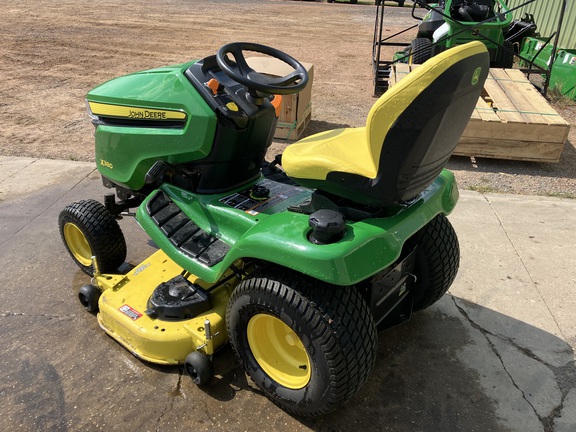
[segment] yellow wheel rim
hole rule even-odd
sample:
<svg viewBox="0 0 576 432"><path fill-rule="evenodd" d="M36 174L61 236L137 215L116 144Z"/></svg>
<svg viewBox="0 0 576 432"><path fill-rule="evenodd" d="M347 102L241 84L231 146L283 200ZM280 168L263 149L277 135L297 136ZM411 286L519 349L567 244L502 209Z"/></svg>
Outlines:
<svg viewBox="0 0 576 432"><path fill-rule="evenodd" d="M299 389L307 385L311 376L311 367L309 357L300 339L293 330L278 318L265 314L258 314L251 318L247 327L247 337L250 348L257 362L267 375L286 388Z"/></svg>
<svg viewBox="0 0 576 432"><path fill-rule="evenodd" d="M63 228L63 232L66 243L73 256L78 262L84 266L90 266L92 261L90 260L93 254L89 244L83 232L74 223L66 223Z"/></svg>

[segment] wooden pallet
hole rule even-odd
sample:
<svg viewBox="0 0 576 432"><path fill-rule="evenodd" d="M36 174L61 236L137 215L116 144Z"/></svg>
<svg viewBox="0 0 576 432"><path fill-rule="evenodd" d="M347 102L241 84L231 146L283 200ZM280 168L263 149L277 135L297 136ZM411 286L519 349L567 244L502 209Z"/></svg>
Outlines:
<svg viewBox="0 0 576 432"><path fill-rule="evenodd" d="M311 109L307 109L305 112L305 116L303 119L289 123L279 121L282 119L279 119L276 130L274 136L275 139L280 139L290 141L294 141L298 139L303 132L306 127L309 123L311 119Z"/></svg>
<svg viewBox="0 0 576 432"><path fill-rule="evenodd" d="M545 162L558 162L567 139L570 126L548 103L544 97L538 92L521 71L514 69L491 69L483 91L469 122L453 154L458 155L504 159ZM391 75L390 86L394 85L418 65L395 64Z"/></svg>

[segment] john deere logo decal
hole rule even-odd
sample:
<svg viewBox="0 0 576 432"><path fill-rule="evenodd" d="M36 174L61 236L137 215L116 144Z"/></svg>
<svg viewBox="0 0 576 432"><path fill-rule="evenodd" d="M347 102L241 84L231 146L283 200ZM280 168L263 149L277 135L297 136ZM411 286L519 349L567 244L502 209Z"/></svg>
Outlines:
<svg viewBox="0 0 576 432"><path fill-rule="evenodd" d="M479 81L480 76L482 69L483 68L479 67L474 71L471 82L472 85L476 85Z"/></svg>
<svg viewBox="0 0 576 432"><path fill-rule="evenodd" d="M186 120L186 115L183 111L165 110L153 109L106 104L94 102L89 102L90 109L94 115L108 117L123 118L141 120L157 120L161 121L165 120L182 121Z"/></svg>

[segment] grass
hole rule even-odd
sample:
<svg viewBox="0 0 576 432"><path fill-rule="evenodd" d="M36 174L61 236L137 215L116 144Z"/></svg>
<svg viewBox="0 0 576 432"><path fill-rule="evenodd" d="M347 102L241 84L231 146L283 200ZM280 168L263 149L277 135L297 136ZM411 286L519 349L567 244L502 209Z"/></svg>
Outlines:
<svg viewBox="0 0 576 432"><path fill-rule="evenodd" d="M475 184L467 185L466 189L474 191L481 193L496 193L500 192L497 188L493 187L490 183L490 180L483 177L482 176L479 180L480 182Z"/></svg>
<svg viewBox="0 0 576 432"><path fill-rule="evenodd" d="M548 192L544 194L546 195L544 196L557 198L572 199L576 199L576 194L561 192Z"/></svg>
<svg viewBox="0 0 576 432"><path fill-rule="evenodd" d="M565 109L571 107L576 107L576 101L562 94L556 90L551 90L547 93L551 103L555 105L556 107Z"/></svg>
<svg viewBox="0 0 576 432"><path fill-rule="evenodd" d="M499 193L498 189L495 188L490 185L486 184L474 184L466 187L467 190L470 190L475 191L481 193Z"/></svg>

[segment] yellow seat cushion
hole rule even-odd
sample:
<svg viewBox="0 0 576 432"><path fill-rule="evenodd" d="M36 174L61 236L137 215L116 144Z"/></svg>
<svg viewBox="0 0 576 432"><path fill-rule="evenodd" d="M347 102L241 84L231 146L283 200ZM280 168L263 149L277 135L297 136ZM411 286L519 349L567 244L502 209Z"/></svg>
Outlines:
<svg viewBox="0 0 576 432"><path fill-rule="evenodd" d="M415 101L421 93L434 83L441 89L441 83L435 82L448 68L467 58L487 51L483 43L475 41L448 50L432 58L403 79L378 99L369 112L365 127L339 129L316 134L299 141L287 147L282 156L282 164L288 176L297 179L325 180L330 172L341 172L358 175L371 179L377 178L383 144L387 135L398 119ZM475 72L481 72L479 67Z"/></svg>
<svg viewBox="0 0 576 432"><path fill-rule="evenodd" d="M367 142L366 127L352 128L337 129L316 134L303 139L287 147L283 153L282 162L283 167L291 177L324 180L329 172L339 171L356 174L370 178L375 178L377 173L377 167L370 153L370 147Z"/></svg>

